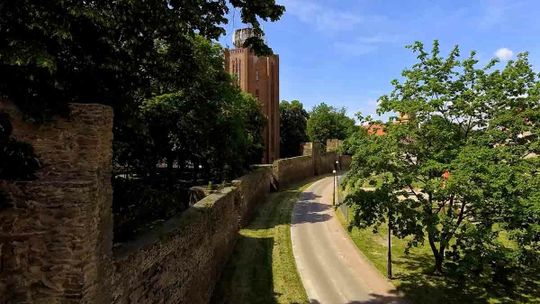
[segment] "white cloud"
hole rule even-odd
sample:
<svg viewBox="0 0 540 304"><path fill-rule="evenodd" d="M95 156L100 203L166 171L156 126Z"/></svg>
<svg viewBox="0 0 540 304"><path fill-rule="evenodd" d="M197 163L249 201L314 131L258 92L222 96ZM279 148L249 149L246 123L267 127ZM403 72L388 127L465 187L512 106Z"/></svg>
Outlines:
<svg viewBox="0 0 540 304"><path fill-rule="evenodd" d="M378 34L380 35L368 36L363 36L352 39L348 41L341 41L334 43L334 47L340 52L348 54L357 56L366 54L375 51L383 44L392 44L399 43L400 37L396 35L388 35Z"/></svg>
<svg viewBox="0 0 540 304"><path fill-rule="evenodd" d="M485 3L483 15L479 19L479 24L482 29L489 29L498 24L502 22L505 13L508 9L508 4L504 3L507 1L499 0L488 0L483 3Z"/></svg>
<svg viewBox="0 0 540 304"><path fill-rule="evenodd" d="M344 53L350 55L358 56L367 54L377 50L378 47L375 45L363 43L340 42L335 42L334 46L339 52Z"/></svg>
<svg viewBox="0 0 540 304"><path fill-rule="evenodd" d="M495 56L501 60L503 61L507 61L511 59L513 56L514 52L511 50L507 48L500 48L495 52Z"/></svg>
<svg viewBox="0 0 540 304"><path fill-rule="evenodd" d="M352 30L362 23L368 22L380 19L379 17L374 16L369 18L358 13L333 9L327 6L324 6L312 0L282 0L278 2L286 7L286 13L296 17L302 22L315 25L316 29L322 32L329 33Z"/></svg>

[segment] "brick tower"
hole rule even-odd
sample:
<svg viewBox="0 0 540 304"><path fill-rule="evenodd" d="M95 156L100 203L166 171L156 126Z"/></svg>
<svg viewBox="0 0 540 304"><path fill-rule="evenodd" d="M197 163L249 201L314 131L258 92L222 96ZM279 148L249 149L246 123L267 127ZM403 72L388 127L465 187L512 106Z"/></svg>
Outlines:
<svg viewBox="0 0 540 304"><path fill-rule="evenodd" d="M252 50L243 47L245 40L254 35L253 30L249 28L236 30L233 40L235 49L225 51L225 67L228 72L235 75L239 86L244 92L248 92L258 99L261 104L263 113L267 119L263 135L265 147L262 163L270 163L279 158L280 131L279 128L280 123L279 112L279 57L275 55L260 57L255 55Z"/></svg>

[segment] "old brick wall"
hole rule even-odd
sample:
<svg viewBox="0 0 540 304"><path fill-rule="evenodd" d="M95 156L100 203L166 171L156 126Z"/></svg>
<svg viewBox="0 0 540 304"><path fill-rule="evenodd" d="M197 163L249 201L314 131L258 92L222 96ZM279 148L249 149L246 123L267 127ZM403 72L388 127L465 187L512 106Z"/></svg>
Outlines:
<svg viewBox="0 0 540 304"><path fill-rule="evenodd" d="M226 188L203 199L179 216L170 220L137 240L123 245L115 249L115 272L113 280L113 303L207 303L210 299L215 285L234 247L242 222L246 222L254 207L265 200L270 190L271 170L267 167L258 169L234 182L232 187Z"/></svg>
<svg viewBox="0 0 540 304"><path fill-rule="evenodd" d="M10 183L0 180L0 190L8 194L12 205L0 210L0 303L36 302L49 303L207 303L238 237L238 230L248 222L257 205L265 200L273 184L283 188L316 175L332 172L337 155L333 153L320 154L318 147L309 146L309 155L275 161L273 165L262 166L233 182L233 186L207 196L182 214L164 223L132 242L121 244L112 251L112 192L111 185L112 133L112 110L106 106L91 104L72 104L70 117L39 125L34 125L24 122L16 111L10 108L13 117L14 135L19 139L32 144L43 165L35 181Z"/></svg>
<svg viewBox="0 0 540 304"><path fill-rule="evenodd" d="M272 165L260 165L257 169L250 173L241 177L237 180L233 181L233 185L237 188L240 199L240 203L237 208L237 211L240 217L242 227L250 221L254 211L255 211L258 204L265 201L271 190L272 178Z"/></svg>
<svg viewBox="0 0 540 304"><path fill-rule="evenodd" d="M6 193L11 205L0 210L0 303L109 303L108 283L112 241L112 192L110 180L112 152L112 111L110 107L94 104L72 104L70 118L60 118L53 121L37 125L25 122L14 108L5 104L0 104L11 115L15 138L32 144L43 166L37 174L37 180L26 182L14 182L0 181L0 191Z"/></svg>
<svg viewBox="0 0 540 304"><path fill-rule="evenodd" d="M277 181L278 187L281 189L285 188L293 184L301 181L311 177L315 175L315 168L313 158L310 156L300 156L297 157L282 159L275 161L273 165L273 172L275 177Z"/></svg>

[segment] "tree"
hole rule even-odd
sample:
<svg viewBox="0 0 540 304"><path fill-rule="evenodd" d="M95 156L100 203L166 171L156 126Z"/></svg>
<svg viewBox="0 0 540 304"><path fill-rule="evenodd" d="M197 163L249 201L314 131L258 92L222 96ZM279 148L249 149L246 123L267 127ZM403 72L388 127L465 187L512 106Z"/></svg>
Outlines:
<svg viewBox="0 0 540 304"><path fill-rule="evenodd" d="M7 113L0 112L0 180L18 181L19 180L31 180L35 178L35 173L41 166L34 152L33 147L29 144L16 140L12 135L13 128ZM0 191L0 210L10 206L8 196L2 191Z"/></svg>
<svg viewBox="0 0 540 304"><path fill-rule="evenodd" d="M151 172L158 160L165 160L170 173L174 166L183 169L192 164L196 168L202 165L208 177L230 178L239 174L251 164L259 161L262 156L262 130L264 123L264 118L258 101L248 94L243 93L233 82L230 75L223 69L223 51L220 46L201 37L196 37L193 61L201 67L197 69L204 72L196 74L197 78L192 89L159 95L144 101L141 106L141 118L148 133L147 144L141 147L145 152L150 146L150 152L144 156L149 160L140 162L151 166L139 168L144 172ZM136 168L138 159L144 153L138 153L136 158L125 157L129 164Z"/></svg>
<svg viewBox="0 0 540 304"><path fill-rule="evenodd" d="M55 1L21 0L22 1L0 1L0 98L14 102L31 120L44 121L55 115L68 115L68 102L94 102L111 105L115 109L114 128L114 151L115 167L130 166L140 173L151 173L155 168L155 161L166 153L152 144L159 130L173 122L159 122L152 118L152 130L148 130L150 121L142 118L152 110L146 108L144 115L140 113L147 101L165 94L192 94L189 98L194 107L187 110L196 112L206 129L210 130L218 112L202 115L218 107L224 90L215 90L227 81L227 74L215 72L223 69L220 49L217 53L208 51L215 46L201 44L200 39L215 40L225 33L226 15L232 7L240 9L242 21L252 26L257 35L244 43L260 55L272 52L261 38L260 20L277 21L283 13L284 7L276 4L274 0L241 1L145 0L123 0ZM211 145L200 138L200 147L207 154Z"/></svg>
<svg viewBox="0 0 540 304"><path fill-rule="evenodd" d="M328 139L338 139L343 140L352 134L355 130L355 121L346 115L346 109L344 108L339 109L324 103L321 103L313 108L309 114L309 118L307 122L307 133L311 141L320 143L325 146Z"/></svg>
<svg viewBox="0 0 540 304"><path fill-rule="evenodd" d="M436 40L430 53L425 51L422 43L417 42L410 47L417 56L418 62L402 72L403 81L393 80L393 92L380 98L379 113L407 113L408 120L387 123L385 136L371 136L364 132L357 132L349 142L349 148L354 154L348 184L355 189L346 199L346 203L354 207L353 227L377 227L386 221L390 222L394 235L401 238L409 237L409 247L418 246L427 241L433 253L435 273L443 273L444 265L462 274L484 274L508 282L512 273L521 274L538 268L540 244L540 178L538 171L540 160L536 155L540 153L540 76L534 73L525 54L520 54L515 61L509 61L502 71L495 69L496 59L480 69L474 52L460 61L459 47L455 47L446 58L440 55L439 45ZM375 191L368 191L361 187L367 182L375 186ZM511 247L501 239L500 234L506 234L512 244Z"/></svg>
<svg viewBox="0 0 540 304"><path fill-rule="evenodd" d="M196 33L208 39L216 39L225 33L226 15L231 7L240 8L242 21L254 27L256 33L262 34L258 19L276 21L284 13L284 7L275 4L274 0L241 1L237 0L223 1L159 0L148 1L138 0L43 1L35 0L5 1L0 2L0 96L9 99L25 112L37 118L67 111L66 102L96 102L113 105L118 114L127 107L138 108L136 102L151 96L184 87L192 81L191 75L195 66L191 63L192 52L191 39ZM259 36L246 40L246 45L263 54L271 52Z"/></svg>
<svg viewBox="0 0 540 304"><path fill-rule="evenodd" d="M281 157L288 157L299 156L301 153L301 144L309 140L306 133L307 123L309 116L307 112L300 101L294 100L290 102L284 100L279 104L280 112L280 153Z"/></svg>

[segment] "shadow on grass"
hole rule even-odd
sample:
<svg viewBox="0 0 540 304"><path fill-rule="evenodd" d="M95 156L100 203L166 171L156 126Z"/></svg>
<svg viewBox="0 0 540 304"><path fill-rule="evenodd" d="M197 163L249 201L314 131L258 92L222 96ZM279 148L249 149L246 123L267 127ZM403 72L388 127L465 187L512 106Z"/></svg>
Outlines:
<svg viewBox="0 0 540 304"><path fill-rule="evenodd" d="M512 288L505 286L482 277L466 278L447 273L443 276L437 276L432 274L433 268L432 269L433 262L430 256L420 256L410 255L395 262L395 264L407 270L408 275L396 275L395 278L400 280L398 291L405 295L412 303L469 303L473 304L480 303L490 303L489 299L497 299L498 303L540 303L540 281L537 275L533 274L528 274L522 278L522 280Z"/></svg>
<svg viewBox="0 0 540 304"><path fill-rule="evenodd" d="M227 304L248 303L306 303L305 291L298 276L290 243L290 234L291 214L295 203L299 197L300 208L309 208L307 215L300 222L319 222L327 219L322 213L327 209L326 205L315 202L317 197L314 193L301 191L298 186L290 189L271 194L267 202L260 205L254 215L253 221L245 228L241 230L234 250L213 293L211 303Z"/></svg>
<svg viewBox="0 0 540 304"><path fill-rule="evenodd" d="M211 303L233 304L236 303L277 303L273 285L272 262L272 249L274 245L274 238L270 237L256 238L251 237L239 236L233 255L234 258L230 260L223 272L220 283L217 285L212 298Z"/></svg>

